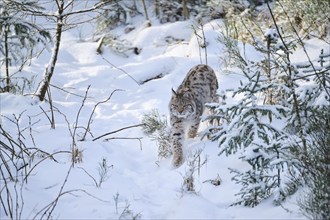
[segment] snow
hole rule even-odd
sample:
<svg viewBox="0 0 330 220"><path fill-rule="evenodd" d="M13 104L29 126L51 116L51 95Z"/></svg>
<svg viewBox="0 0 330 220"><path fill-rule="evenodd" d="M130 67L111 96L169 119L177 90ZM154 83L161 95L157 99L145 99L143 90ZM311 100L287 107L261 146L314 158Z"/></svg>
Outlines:
<svg viewBox="0 0 330 220"><path fill-rule="evenodd" d="M70 32L64 33L52 84L77 95L70 94L52 87L53 104L60 112L55 112L56 129L51 129L48 119L38 106L46 110L48 115L49 106L48 102L33 104L31 97L4 93L0 94L1 108L1 125L15 136L17 132L16 128L8 119L23 112L20 122L22 128L28 126L29 115L34 123L32 133L36 145L44 151L51 153L64 151L53 156L57 162L47 159L34 168L23 189L24 203L22 219L41 217L40 211L56 198L70 168L71 162L70 154L64 152L71 150L72 140L69 129L73 129L78 111L87 87L91 85L88 97L80 115L78 126L86 126L88 119L95 104L105 99L116 89L122 90L114 93L110 101L97 107L91 126L91 133L95 137L120 128L141 123L142 115L158 108L160 114L169 115L167 107L171 94L171 88L177 88L189 69L200 62L200 53L191 21L182 21L163 25L156 24L148 28L134 30L126 35L121 35L122 39L130 40L133 45L143 48L140 55L132 54L127 58L116 55L109 48L105 48L102 56L96 54L97 42L81 42ZM297 206L295 198L290 198L283 205L289 212L279 206L274 206L270 199L253 208L230 206L236 199L235 195L240 188L232 182L229 167L245 167L236 156L218 156L219 150L217 143L197 138L186 141L185 156L198 149L203 149L202 156L208 158L207 164L200 169L200 175L195 172L196 193L189 193L182 190L183 177L188 169L186 163L176 170L171 168L169 159L157 160L157 144L148 138L138 127L119 132L107 137L120 138L107 141L103 139L93 141L91 135L87 135L87 141L77 141L77 148L82 151L82 162L74 165L64 187L64 192L73 191L60 197L53 214L54 219L106 219L131 218L138 215L144 219L304 219ZM224 47L217 41L218 31L221 27L221 21L213 21L203 27L207 43L208 63L215 71L219 80L220 90L238 86L241 76L225 73L219 62ZM23 70L27 73L36 72L42 73L47 62L47 55L42 55L42 59L35 59L29 67ZM98 182L99 175L98 171L99 163L105 158L109 167L107 178L100 187L96 186L93 178ZM318 46L320 42L308 41L307 48L316 53L311 55L312 59L319 55ZM217 186L211 184L206 180L214 179L219 175L221 179L221 185ZM27 129L25 132L26 143L32 145L32 140ZM165 40L169 36L181 41L168 44ZM41 153L35 157L30 166L34 166L42 157ZM293 59L301 61L302 51L292 55ZM8 218L0 208L0 219ZM77 128L78 136L84 133L83 129ZM161 78L145 81L161 74ZM136 139L120 139L127 138L142 138L141 143ZM128 206L131 213L123 213ZM253 58L259 55L249 52ZM203 49L201 59L205 62ZM130 78L133 77L139 84ZM106 60L114 65L109 65Z"/></svg>
<svg viewBox="0 0 330 220"><path fill-rule="evenodd" d="M277 42L279 35L278 37L277 30L273 28L269 28L264 34L265 38L269 39L268 38L272 41Z"/></svg>

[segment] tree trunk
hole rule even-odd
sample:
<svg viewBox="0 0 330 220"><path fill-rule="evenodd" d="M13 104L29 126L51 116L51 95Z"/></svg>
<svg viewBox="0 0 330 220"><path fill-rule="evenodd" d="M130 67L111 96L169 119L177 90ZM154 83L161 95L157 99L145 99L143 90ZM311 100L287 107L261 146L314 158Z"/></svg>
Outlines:
<svg viewBox="0 0 330 220"><path fill-rule="evenodd" d="M159 16L159 0L155 0L155 13L158 18Z"/></svg>
<svg viewBox="0 0 330 220"><path fill-rule="evenodd" d="M58 55L60 46L62 32L63 26L63 21L64 19L62 15L63 11L64 3L64 1L61 1L61 5L59 5L58 11L57 24L56 31L55 44L52 53L50 61L46 68L43 78L42 82L41 82L37 92L36 91L36 96L38 96L40 101L43 101L45 98L45 96L49 86L51 78L52 78L57 60Z"/></svg>
<svg viewBox="0 0 330 220"><path fill-rule="evenodd" d="M145 16L147 21L149 22L149 19L146 6L145 0L142 0L142 2L144 10Z"/></svg>
<svg viewBox="0 0 330 220"><path fill-rule="evenodd" d="M187 7L187 0L182 0L183 13L184 17L185 20L189 19L189 11Z"/></svg>
<svg viewBox="0 0 330 220"><path fill-rule="evenodd" d="M5 28L4 38L6 39L4 41L5 45L5 65L6 77L6 81L5 92L9 92L10 90L10 84L9 67L9 57L8 40L9 26L6 25Z"/></svg>
<svg viewBox="0 0 330 220"><path fill-rule="evenodd" d="M267 59L265 62L265 70L267 78L267 82L270 83L272 82L271 69L271 37L269 36L268 35L266 39L267 41L267 50L266 55L267 53ZM274 90L272 88L268 88L266 91L266 95L265 102L263 103L273 105L275 104L275 99L274 101L273 94ZM271 115L269 115L270 119L271 121Z"/></svg>

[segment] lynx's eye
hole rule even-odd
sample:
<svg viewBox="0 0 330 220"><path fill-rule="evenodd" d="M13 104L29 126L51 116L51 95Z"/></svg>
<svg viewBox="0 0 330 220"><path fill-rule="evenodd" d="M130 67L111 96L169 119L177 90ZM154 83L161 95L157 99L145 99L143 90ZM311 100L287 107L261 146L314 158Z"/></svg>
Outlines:
<svg viewBox="0 0 330 220"><path fill-rule="evenodd" d="M194 107L190 104L186 105L185 104L184 108L190 110L194 109L192 108Z"/></svg>

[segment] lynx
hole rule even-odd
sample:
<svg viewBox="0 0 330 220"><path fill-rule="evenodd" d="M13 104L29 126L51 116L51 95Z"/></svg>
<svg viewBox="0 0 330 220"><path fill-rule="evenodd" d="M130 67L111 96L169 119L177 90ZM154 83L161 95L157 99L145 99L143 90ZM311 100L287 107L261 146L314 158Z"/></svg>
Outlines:
<svg viewBox="0 0 330 220"><path fill-rule="evenodd" d="M186 77L176 91L172 90L172 96L169 104L171 128L171 135L170 139L172 147L173 158L172 163L174 167L178 167L184 162L183 153L183 144L186 137L193 138L196 136L200 122L200 118L204 111L205 103L218 102L218 97L216 93L218 88L218 82L215 74L212 68L206 65L197 65L190 69Z"/></svg>

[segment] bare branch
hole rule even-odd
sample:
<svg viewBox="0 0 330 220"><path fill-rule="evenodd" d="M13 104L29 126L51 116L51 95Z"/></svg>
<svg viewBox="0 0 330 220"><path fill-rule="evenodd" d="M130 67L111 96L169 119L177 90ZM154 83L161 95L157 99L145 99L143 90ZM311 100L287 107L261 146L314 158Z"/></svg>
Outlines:
<svg viewBox="0 0 330 220"><path fill-rule="evenodd" d="M75 156L76 144L75 136L76 132L79 119L80 113L84 105L87 98L88 92L90 88L90 85L89 85L86 90L84 98L82 101L82 103L77 113L75 122L72 135L72 161L73 165L75 161Z"/></svg>
<svg viewBox="0 0 330 220"><path fill-rule="evenodd" d="M39 218L42 219L45 214L50 208L51 207L56 203L58 198L68 194L75 196L73 193L78 192L84 193L85 194L99 201L106 203L111 203L110 201L104 200L95 196L90 193L89 194L86 190L80 189L71 189L73 190L68 190L60 193L57 198L53 201L51 202L39 211L33 218L34 219L35 219L43 212L45 213ZM49 215L47 219L51 219Z"/></svg>
<svg viewBox="0 0 330 220"><path fill-rule="evenodd" d="M93 139L93 141L97 140L108 135L110 135L118 132L124 130L136 127L140 127L144 125L145 124L139 124L130 126L122 128L121 128L117 130L106 133L98 137Z"/></svg>
<svg viewBox="0 0 330 220"><path fill-rule="evenodd" d="M140 148L142 151L142 141L140 141L144 138L140 137L112 137L105 139L105 141L116 140L138 140L140 144Z"/></svg>
<svg viewBox="0 0 330 220"><path fill-rule="evenodd" d="M108 3L106 2L101 2L103 1L99 2L93 6L89 8L75 11L69 12L65 14L63 14L63 17L67 17L74 14L80 14L93 11L100 8Z"/></svg>
<svg viewBox="0 0 330 220"><path fill-rule="evenodd" d="M76 96L82 98L84 98L84 96L77 94L74 93L66 90L57 86L53 85L54 84L49 84L49 86L51 86L66 93Z"/></svg>
<svg viewBox="0 0 330 220"><path fill-rule="evenodd" d="M128 73L124 70L123 69L118 67L113 64L103 56L101 55L103 54L99 54L103 60L104 60L114 68L122 72L132 79L136 84L140 86L141 84Z"/></svg>
<svg viewBox="0 0 330 220"><path fill-rule="evenodd" d="M86 9L84 9L73 11L66 13L64 13L60 15L56 13L48 11L44 11L28 8L24 8L25 11L30 13L35 16L53 17L56 18L60 16L63 18L76 14L82 14L84 13L93 11L102 7L110 3L108 2L101 2L101 1ZM64 12L68 7L72 5L75 0L70 0L64 7L64 1L62 6L62 3L63 0L55 0L57 8L62 10Z"/></svg>
<svg viewBox="0 0 330 220"><path fill-rule="evenodd" d="M39 107L43 112L46 116L50 123L52 124L52 122L50 118L44 109L40 106Z"/></svg>
<svg viewBox="0 0 330 220"><path fill-rule="evenodd" d="M114 93L118 91L124 91L120 89L115 89L110 95L107 99L104 100L97 103L94 107L91 113L88 121L87 126L85 130L85 132L82 137L81 140L82 141L84 141L86 137L88 131L89 133L90 129L90 126L92 119L94 113L98 105L108 102L111 98Z"/></svg>
<svg viewBox="0 0 330 220"><path fill-rule="evenodd" d="M65 10L70 6L72 5L75 0L71 0L66 4L68 5L64 6L63 10Z"/></svg>
<svg viewBox="0 0 330 220"><path fill-rule="evenodd" d="M41 163L47 159L51 159L55 162L58 163L58 162L54 157L54 155L64 153L72 153L69 151L58 151L54 153L50 154L40 150L37 151L39 151L47 154L47 156L43 157L42 160L38 161L29 171L24 178L24 181L26 181L28 177L35 168Z"/></svg>
<svg viewBox="0 0 330 220"><path fill-rule="evenodd" d="M84 171L93 181L96 187L97 185L98 187L98 184L95 178L90 174L86 171L87 170L82 167L76 167Z"/></svg>
<svg viewBox="0 0 330 220"><path fill-rule="evenodd" d="M74 165L73 161L72 164L71 164L66 176L64 181L61 187L58 195L54 201L54 204L52 206L50 212L49 210L48 218L46 219L50 219L51 217L51 215L55 208L63 191L64 187L66 184L69 176Z"/></svg>

